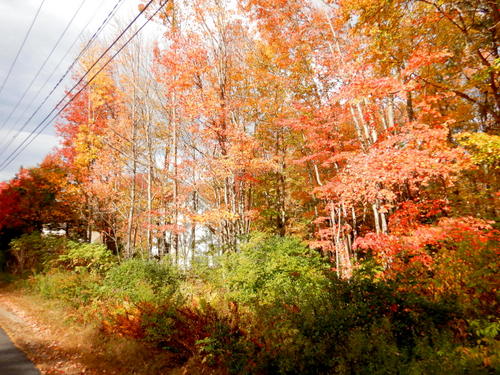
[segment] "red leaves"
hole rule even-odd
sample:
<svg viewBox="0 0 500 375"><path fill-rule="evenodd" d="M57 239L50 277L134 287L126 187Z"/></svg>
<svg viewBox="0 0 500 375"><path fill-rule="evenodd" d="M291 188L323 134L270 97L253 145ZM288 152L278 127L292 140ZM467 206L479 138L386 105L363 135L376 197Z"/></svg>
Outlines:
<svg viewBox="0 0 500 375"><path fill-rule="evenodd" d="M427 46L420 46L420 48L415 49L409 59L406 67L403 72L403 76L409 76L420 69L436 63L443 63L453 55L446 50L442 51L435 51L433 47Z"/></svg>
<svg viewBox="0 0 500 375"><path fill-rule="evenodd" d="M5 182L0 183L0 231L7 227L15 227L21 225L21 215L19 215L20 203L21 198L20 193L18 189L16 189L16 185L18 185L18 181L14 180L9 183Z"/></svg>
<svg viewBox="0 0 500 375"><path fill-rule="evenodd" d="M138 304L133 304L126 301L122 304L105 307L103 312L104 318L102 321L102 328L105 333L128 337L136 339L143 339L146 334L145 328L143 322L143 317L145 314L156 310L152 304L146 302L142 302Z"/></svg>
<svg viewBox="0 0 500 375"><path fill-rule="evenodd" d="M389 217L389 228L392 233L398 235L407 234L410 230L414 230L420 225L424 224L430 220L435 221L438 217L447 213L449 209L448 203L444 200L429 200L420 202L411 201L403 202L397 211Z"/></svg>
<svg viewBox="0 0 500 375"><path fill-rule="evenodd" d="M360 153L350 158L346 166L336 179L317 190L325 197L338 197L344 201L353 204L364 202L373 203L378 200L387 204L396 204L405 190L409 189L416 193L422 188L435 181L449 185L453 184L457 174L463 167L466 161L464 154L457 150L450 147L447 143L447 131L443 129L434 129L428 126L419 124L413 124L407 126L404 132L397 136L390 137L374 145L365 153Z"/></svg>
<svg viewBox="0 0 500 375"><path fill-rule="evenodd" d="M7 228L28 231L41 228L41 224L71 222L74 218L69 202L63 197L67 196L65 190L65 171L49 158L39 167L20 170L14 179L7 182L0 183L0 231Z"/></svg>
<svg viewBox="0 0 500 375"><path fill-rule="evenodd" d="M470 217L452 218L438 217L446 212L447 208L446 202L437 200L424 202L406 202L391 217L391 234L369 233L363 237L358 238L355 243L355 248L364 252L371 254L384 266L383 277L403 281L403 287L407 283L429 283L429 274L434 274L437 278L437 283L445 280L454 285L460 281L454 278L462 276L451 271L456 267L471 270L475 267L474 262L486 254L488 243L500 240L500 233L492 229L491 225L486 221ZM422 284L420 290L426 290ZM436 292L429 289L428 292Z"/></svg>

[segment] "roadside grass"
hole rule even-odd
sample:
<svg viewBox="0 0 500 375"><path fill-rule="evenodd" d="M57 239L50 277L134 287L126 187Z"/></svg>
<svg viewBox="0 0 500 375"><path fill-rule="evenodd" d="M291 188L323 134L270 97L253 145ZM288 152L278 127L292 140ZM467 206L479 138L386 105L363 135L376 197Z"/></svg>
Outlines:
<svg viewBox="0 0 500 375"><path fill-rule="evenodd" d="M164 373L169 373L180 364L175 355L167 351L163 351L145 343L126 337L105 334L102 330L102 325L100 321L85 317L85 306L76 308L63 301L55 299L48 299L25 288L26 283L17 281L2 285L0 289L0 295L24 313L24 317L45 333L44 338L47 347L55 351L60 357L57 361L77 361L82 368L88 373L103 374L129 374L146 375ZM18 329L15 333L21 341L29 342L31 337L22 337L23 333ZM24 346L25 350L37 350L41 345ZM27 354L32 358L44 358L38 353Z"/></svg>

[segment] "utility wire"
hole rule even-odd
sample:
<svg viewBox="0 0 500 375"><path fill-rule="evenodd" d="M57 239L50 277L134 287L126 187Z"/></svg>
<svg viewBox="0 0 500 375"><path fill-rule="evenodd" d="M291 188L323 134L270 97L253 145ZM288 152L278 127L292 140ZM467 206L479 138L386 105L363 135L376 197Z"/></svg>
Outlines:
<svg viewBox="0 0 500 375"><path fill-rule="evenodd" d="M30 119L39 111L49 98L59 86L70 72L73 67L84 54L103 29L112 18L123 2L123 0L119 0L108 14L99 27L94 33L84 47L83 47L78 55L66 70L62 77L58 81L36 109ZM64 56L53 70L51 74L40 88L36 94L25 107L25 111L29 109L33 103L39 96L42 91L53 76L57 71L59 67L73 48L76 43L80 38L100 9L104 2L101 2L85 26L80 32L78 36L76 37ZM4 154L5 152L17 138L21 132L25 129L29 122L29 120L25 122L22 126L10 140L9 139L10 134L16 129L22 116L22 114L16 119L14 127L10 128L5 138L7 143L0 151L0 156Z"/></svg>
<svg viewBox="0 0 500 375"><path fill-rule="evenodd" d="M7 81L11 74L14 67L27 40L35 23L42 8L42 7L46 0L43 0L38 8L36 13L30 25L28 30L25 35L20 47L17 52L15 57L12 63L11 64L7 74L4 79L1 86L0 87L0 95Z"/></svg>
<svg viewBox="0 0 500 375"><path fill-rule="evenodd" d="M123 2L123 0L118 0L111 11L108 14L99 27L90 38L86 45L82 49L79 54L68 68L63 76L63 79L71 70L74 66L88 49L93 42L99 34L115 14Z"/></svg>
<svg viewBox="0 0 500 375"><path fill-rule="evenodd" d="M33 141L37 137L50 125L52 121L58 117L69 105L97 76L126 46L146 25L167 3L169 0L164 1L160 6L146 21L140 28L135 31L132 35L102 66L69 100L44 126L44 123L64 100L82 81L90 72L91 70L114 45L133 24L139 17L151 4L155 0L150 0L140 12L106 50L87 71L84 75L55 106L51 111L30 133L16 149L10 153L8 157L4 160L0 166L0 170L3 170L15 160ZM31 136L32 138L28 140Z"/></svg>
<svg viewBox="0 0 500 375"><path fill-rule="evenodd" d="M15 112L31 88L45 66L61 41L65 35L71 25L84 4L88 0L82 0L79 6L66 26L56 43L35 75L29 85L25 90L23 94L9 114L7 118L3 122L0 126L0 130L4 128L7 123Z"/></svg>

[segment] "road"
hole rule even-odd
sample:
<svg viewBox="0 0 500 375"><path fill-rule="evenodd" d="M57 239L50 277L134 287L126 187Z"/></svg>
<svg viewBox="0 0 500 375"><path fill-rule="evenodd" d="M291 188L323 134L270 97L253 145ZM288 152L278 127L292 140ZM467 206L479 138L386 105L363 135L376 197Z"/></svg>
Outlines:
<svg viewBox="0 0 500 375"><path fill-rule="evenodd" d="M20 351L12 342L5 332L0 327L0 374L5 375L40 375L40 371L28 359L23 352Z"/></svg>

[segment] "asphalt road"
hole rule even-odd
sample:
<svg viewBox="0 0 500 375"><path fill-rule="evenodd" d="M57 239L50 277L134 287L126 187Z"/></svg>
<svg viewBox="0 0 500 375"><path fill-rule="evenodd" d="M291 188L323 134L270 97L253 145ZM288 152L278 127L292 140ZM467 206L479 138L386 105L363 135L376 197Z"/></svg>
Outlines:
<svg viewBox="0 0 500 375"><path fill-rule="evenodd" d="M11 341L4 331L0 327L0 375L40 375L40 371L29 360Z"/></svg>

